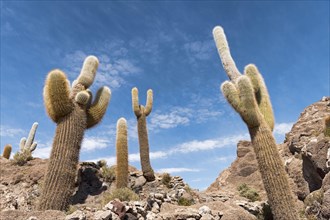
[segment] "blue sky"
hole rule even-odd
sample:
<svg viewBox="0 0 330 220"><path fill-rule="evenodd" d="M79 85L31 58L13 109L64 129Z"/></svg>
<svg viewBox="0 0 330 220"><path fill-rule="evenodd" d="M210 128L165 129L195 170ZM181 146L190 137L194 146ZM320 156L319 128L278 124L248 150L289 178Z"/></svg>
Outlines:
<svg viewBox="0 0 330 220"><path fill-rule="evenodd" d="M168 1L164 2L136 1L113 2L99 1L1 1L1 148L9 142L17 152L20 138L27 136L33 122L39 122L36 138L38 144L34 157L48 158L56 125L47 117L43 104L42 91L47 73L54 68L63 69L71 82L79 74L84 58L88 55L96 55L101 62L92 88L95 92L100 86L107 85L112 89L112 96L108 110L102 122L95 128L86 131L80 159L89 160L106 159L110 165L115 162L115 129L117 120L124 116L128 122L130 164L140 169L136 121L131 105L131 88L138 87L140 103L145 104L147 91L150 87L154 93L153 110L147 119L153 170L182 176L191 187L201 189L208 187L223 169L229 166L236 156L236 144L238 140L249 139L245 125L236 113L224 99L219 89L220 85L227 77L222 67L212 36L213 27L220 24L224 29L234 58L239 69L250 63L255 63L263 75L270 93L276 119L275 137L280 144L284 139L284 135L291 127L305 107L329 94L329 1L323 1L230 1Z"/></svg>

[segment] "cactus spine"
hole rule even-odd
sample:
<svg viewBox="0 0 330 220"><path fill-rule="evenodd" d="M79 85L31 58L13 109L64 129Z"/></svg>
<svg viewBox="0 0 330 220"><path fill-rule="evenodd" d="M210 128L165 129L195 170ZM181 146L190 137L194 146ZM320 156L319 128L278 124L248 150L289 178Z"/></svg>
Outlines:
<svg viewBox="0 0 330 220"><path fill-rule="evenodd" d="M88 56L85 60L80 74L73 84L71 89L65 74L61 71L56 69L50 72L47 77L44 88L44 101L46 110L48 115L57 125L51 153L48 167L43 186L44 185L38 206L38 210L46 210L50 209L57 210L65 210L68 206L74 187L80 150L83 137L85 130L92 127L100 122L106 111L111 96L111 92L109 88L105 87L100 88L93 103L91 93L88 89L93 82L99 62L95 56Z"/></svg>
<svg viewBox="0 0 330 220"><path fill-rule="evenodd" d="M7 159L9 159L11 154L12 148L13 147L9 144L7 144L4 148L2 156L3 157Z"/></svg>
<svg viewBox="0 0 330 220"><path fill-rule="evenodd" d="M137 127L138 131L138 136L140 148L140 158L143 175L146 179L148 182L156 180L155 179L154 172L152 168L150 163L149 150L148 133L147 129L146 118L150 113L152 111L153 99L153 93L151 89L150 88L147 92L147 97L146 106L144 107L143 105L139 105L138 94L138 90L136 87L132 89L132 104L133 110L137 118L138 123Z"/></svg>
<svg viewBox="0 0 330 220"><path fill-rule="evenodd" d="M126 118L120 118L117 122L116 146L116 155L117 159L116 174L116 187L119 188L123 188L127 187L128 183L128 151L127 130L127 123L125 119Z"/></svg>
<svg viewBox="0 0 330 220"><path fill-rule="evenodd" d="M218 26L213 29L213 34L217 48L225 70L231 81L225 81L221 86L222 92L228 101L239 114L248 127L250 135L259 166L259 168L274 217L278 220L286 220L299 219L295 206L295 202L288 180L283 163L280 157L275 140L272 134L274 126L274 118L271 104L265 83L262 76L254 65L247 65L244 71L244 75L240 74L231 56L225 34L222 28Z"/></svg>

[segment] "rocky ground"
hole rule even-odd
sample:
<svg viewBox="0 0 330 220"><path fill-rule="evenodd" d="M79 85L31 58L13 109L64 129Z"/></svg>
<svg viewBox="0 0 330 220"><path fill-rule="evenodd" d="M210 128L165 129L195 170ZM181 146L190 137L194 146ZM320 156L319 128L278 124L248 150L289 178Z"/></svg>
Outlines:
<svg viewBox="0 0 330 220"><path fill-rule="evenodd" d="M109 199L109 195L115 190L113 168L108 168L99 164L84 162L79 165L76 191L72 198L72 204L67 212L63 212L50 210L43 212L34 211L39 196L42 188L42 184L48 161L36 158L21 166L15 165L9 160L0 157L0 219L31 220L56 219L74 220L93 219L98 220L117 219L127 219L170 220L174 219L201 220L272 219L252 146L249 141L240 141L237 146L237 158L228 169L224 170L210 187L205 191L201 192L191 189L180 176L173 176L166 181L165 174L156 174L156 180L152 182L147 182L140 171L130 166L129 186L138 196L138 201L122 201L115 199ZM297 203L302 216L306 215L308 219L317 219L321 220L330 219L330 139L323 134L325 116L330 114L330 103L329 98L323 98L322 100L306 108L301 114L297 122L286 136L285 142L278 147L289 175L292 187L297 197ZM252 193L245 195L237 189L245 184Z"/></svg>

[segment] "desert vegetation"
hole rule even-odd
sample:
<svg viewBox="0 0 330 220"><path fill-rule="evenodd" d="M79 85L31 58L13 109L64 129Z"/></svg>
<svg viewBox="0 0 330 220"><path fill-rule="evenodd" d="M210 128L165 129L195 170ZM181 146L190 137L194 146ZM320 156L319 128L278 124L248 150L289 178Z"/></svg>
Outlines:
<svg viewBox="0 0 330 220"><path fill-rule="evenodd" d="M232 176L234 172L242 173L234 178L227 173L221 175L221 180L215 182L216 187L200 192L191 188L178 176L172 176L168 173L159 174L152 169L150 158L150 150L147 123L147 116L151 113L153 106L153 92L150 88L147 92L146 106L139 104L138 88L134 87L131 91L133 112L136 117L141 167L141 172L129 166L128 149L128 124L125 118L118 118L116 129L116 166L108 166L106 161L79 163L79 156L85 131L99 124L106 113L111 97L111 90L107 87L101 87L93 100L89 87L93 84L99 63L95 56L89 56L85 59L80 75L70 85L65 73L57 69L50 71L46 78L43 94L47 115L57 124L49 161L39 163L38 158L33 158L32 153L36 148L37 144L34 140L38 123L33 124L28 137L21 140L20 149L12 158L14 169L22 172L19 176L15 176L14 185L25 181L35 185L33 201L26 202L33 211L58 210L64 215L73 215L87 210L96 219L201 219L273 219L280 220L307 219L318 219L323 220L330 216L329 161L330 144L329 135L330 120L328 98L320 106L318 112L322 112L322 130L318 129L317 137L305 144L312 153L305 149L298 149L296 142L300 140L301 136L288 137L284 147L277 147L273 133L275 122L273 109L267 87L262 75L254 64L250 64L245 67L243 74L239 72L231 55L226 36L222 27L218 26L213 29L214 39L225 71L230 80L221 83L221 91L228 102L247 126L251 140L245 147L239 142L237 153L242 158L254 155L248 159L257 161L258 169L247 169L241 172L246 164L252 167L249 161L228 171ZM29 167L43 166L45 174L34 170L35 178L24 170ZM12 145L5 145L2 156L5 162L10 158ZM99 209L86 208L82 205L89 202L90 197ZM322 155L322 165L315 159L316 153ZM228 182L233 185L231 192L226 192ZM255 186L250 185L253 181L261 183ZM316 180L308 180L313 174ZM235 162L240 163L241 159L237 158ZM77 219L72 216L64 219ZM317 115L313 112L309 117ZM314 144L322 142L322 146ZM107 217L98 217L102 214ZM39 177L36 173L41 173Z"/></svg>

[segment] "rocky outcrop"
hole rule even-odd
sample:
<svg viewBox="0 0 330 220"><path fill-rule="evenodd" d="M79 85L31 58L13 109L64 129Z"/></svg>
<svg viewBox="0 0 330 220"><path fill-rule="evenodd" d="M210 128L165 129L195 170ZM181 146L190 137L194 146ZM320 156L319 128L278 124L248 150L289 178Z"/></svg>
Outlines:
<svg viewBox="0 0 330 220"><path fill-rule="evenodd" d="M100 220L120 220L124 219L133 220L174 220L179 219L186 220L235 220L264 219L271 220L272 218L252 145L249 141L240 141L237 146L237 157L230 167L223 171L216 180L206 191L201 192L190 188L180 176L172 176L167 183L162 182L164 174L155 174L155 181L147 182L142 172L133 167L129 167L129 181L128 186L139 196L139 201L120 201L116 199L108 201L106 195L114 191L115 176L108 177L102 172L103 168L100 163L84 162L80 163L77 172L76 189L71 201L71 205L68 212L52 211L34 212L41 188L48 161L36 158L21 166L14 165L11 161L0 157L0 215L2 219L42 220L40 219L77 220L91 219ZM286 137L285 142L277 146L290 178L290 183L297 197L298 205L308 218L321 220L330 219L330 178L328 153L330 149L330 138L323 135L324 126L323 119L330 114L330 100L326 97L324 100L307 107ZM260 196L256 200L241 195L238 189L243 183Z"/></svg>

